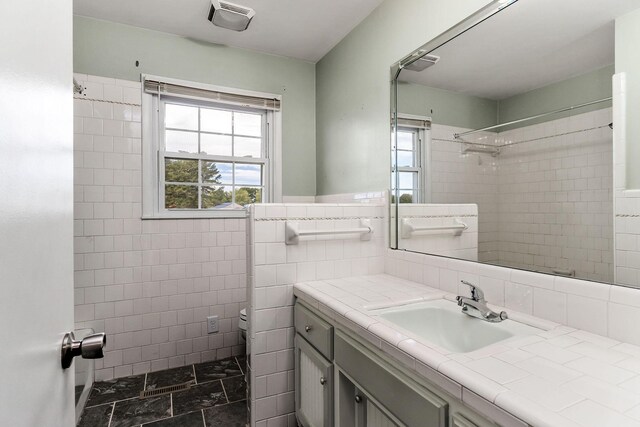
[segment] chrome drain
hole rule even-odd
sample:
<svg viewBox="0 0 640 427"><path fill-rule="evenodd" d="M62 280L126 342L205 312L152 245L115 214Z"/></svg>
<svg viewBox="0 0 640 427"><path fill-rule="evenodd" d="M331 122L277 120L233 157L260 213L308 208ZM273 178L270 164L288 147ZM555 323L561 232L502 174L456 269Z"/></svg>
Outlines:
<svg viewBox="0 0 640 427"><path fill-rule="evenodd" d="M190 381L182 384L156 388L154 389L141 391L140 398L144 398L155 397L164 395L176 392L183 391L190 389L193 384L194 383Z"/></svg>

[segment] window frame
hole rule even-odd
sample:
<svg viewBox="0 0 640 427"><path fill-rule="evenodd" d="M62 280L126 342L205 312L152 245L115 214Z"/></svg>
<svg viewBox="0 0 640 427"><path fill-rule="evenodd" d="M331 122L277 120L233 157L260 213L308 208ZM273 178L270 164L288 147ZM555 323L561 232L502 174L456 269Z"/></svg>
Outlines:
<svg viewBox="0 0 640 427"><path fill-rule="evenodd" d="M428 203L432 200L431 193L431 168L429 167L431 158L431 148L430 127L403 125L398 125L396 132L411 132L413 135L414 151L414 166L412 167L394 165L395 167L395 173L407 172L415 174L413 191L414 195L413 200L411 204ZM422 116L401 114L398 118L418 121L431 122L431 118ZM395 190L399 196L402 191L407 189L399 188ZM401 151L410 151L408 150L398 150ZM397 145L395 150L398 151Z"/></svg>
<svg viewBox="0 0 640 427"><path fill-rule="evenodd" d="M207 218L242 218L247 216L247 209L166 209L164 205L165 181L165 158L192 159L207 161L263 165L262 178L262 203L279 203L282 199L281 131L282 127L282 110L271 110L245 107L240 105L188 97L152 94L142 91L142 196L142 219L184 219ZM210 155L201 153L194 154L166 152L164 141L164 110L167 103L244 112L258 113L263 115L263 136L262 157L258 158ZM277 95L164 78L146 75L142 75L142 79L160 79L166 82L207 90L220 91L233 94L269 98L276 98L281 101L281 96ZM201 175L194 186L201 188ZM233 188L234 188L233 201L235 201L235 173Z"/></svg>

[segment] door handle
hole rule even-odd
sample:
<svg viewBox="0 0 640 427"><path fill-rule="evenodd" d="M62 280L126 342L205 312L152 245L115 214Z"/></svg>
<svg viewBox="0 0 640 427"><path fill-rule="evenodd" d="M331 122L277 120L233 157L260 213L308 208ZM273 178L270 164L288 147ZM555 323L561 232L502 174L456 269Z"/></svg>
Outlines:
<svg viewBox="0 0 640 427"><path fill-rule="evenodd" d="M62 342L61 359L61 365L63 369L68 369L71 365L74 357L80 356L84 359L97 359L105 357L103 349L106 344L106 333L98 333L90 335L81 340L76 340L73 331L65 334Z"/></svg>

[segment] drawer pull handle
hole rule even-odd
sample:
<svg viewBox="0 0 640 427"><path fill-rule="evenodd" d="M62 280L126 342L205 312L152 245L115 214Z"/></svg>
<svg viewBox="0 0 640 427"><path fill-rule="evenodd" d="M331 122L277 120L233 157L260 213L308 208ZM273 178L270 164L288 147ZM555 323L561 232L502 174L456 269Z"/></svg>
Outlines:
<svg viewBox="0 0 640 427"><path fill-rule="evenodd" d="M308 325L306 327L305 325L305 330L308 334L312 329L312 327Z"/></svg>
<svg viewBox="0 0 640 427"><path fill-rule="evenodd" d="M361 403L362 401L362 397L359 395L355 395L355 402L357 403Z"/></svg>
<svg viewBox="0 0 640 427"><path fill-rule="evenodd" d="M321 377L320 379L320 383L321 385L325 385L327 381L325 377Z"/></svg>

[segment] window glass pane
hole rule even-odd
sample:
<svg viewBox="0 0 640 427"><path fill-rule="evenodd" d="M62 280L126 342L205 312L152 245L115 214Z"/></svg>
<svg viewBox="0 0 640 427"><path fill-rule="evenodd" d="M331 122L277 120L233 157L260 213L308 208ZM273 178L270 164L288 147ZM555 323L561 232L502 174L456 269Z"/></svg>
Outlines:
<svg viewBox="0 0 640 427"><path fill-rule="evenodd" d="M414 141L413 132L408 132L398 131L397 136L397 148L403 150L414 150Z"/></svg>
<svg viewBox="0 0 640 427"><path fill-rule="evenodd" d="M198 209L198 186L174 185L168 184L170 185L165 185L165 209Z"/></svg>
<svg viewBox="0 0 640 427"><path fill-rule="evenodd" d="M254 138L234 137L234 156L239 157L252 157L257 158L261 157L262 138Z"/></svg>
<svg viewBox="0 0 640 427"><path fill-rule="evenodd" d="M235 185L262 186L262 165L242 164L235 164Z"/></svg>
<svg viewBox="0 0 640 427"><path fill-rule="evenodd" d="M228 184L232 184L233 165L230 163L213 162L209 161L202 161L202 182L205 183Z"/></svg>
<svg viewBox="0 0 640 427"><path fill-rule="evenodd" d="M232 187L216 186L203 186L201 190L202 192L202 209L221 208L230 208L232 200Z"/></svg>
<svg viewBox="0 0 640 427"><path fill-rule="evenodd" d="M193 160L177 159L165 158L165 182L181 182L198 183L198 160Z"/></svg>
<svg viewBox="0 0 640 427"><path fill-rule="evenodd" d="M217 155L232 156L232 137L230 136L213 134L208 134L202 133L200 142L201 146L201 153L212 155Z"/></svg>
<svg viewBox="0 0 640 427"><path fill-rule="evenodd" d="M242 209L245 205L262 202L265 188L263 174L264 164L238 163L232 160L225 162L211 159L223 160L227 157L258 159L265 156L263 138L264 114L244 111L227 110L222 107L211 108L204 103L200 106L182 105L178 103L165 102L164 150L167 154L164 160L165 188L165 209ZM181 159L179 155L170 153L187 153L189 158ZM215 156L205 160L206 156Z"/></svg>
<svg viewBox="0 0 640 427"><path fill-rule="evenodd" d="M398 166L403 167L414 167L414 152L410 151L404 151L398 150L397 153Z"/></svg>
<svg viewBox="0 0 640 427"><path fill-rule="evenodd" d="M201 131L231 134L232 132L232 112L230 111L202 108L201 110Z"/></svg>
<svg viewBox="0 0 640 427"><path fill-rule="evenodd" d="M187 106L166 103L165 106L165 125L167 128L171 128L191 130L198 130L198 108Z"/></svg>
<svg viewBox="0 0 640 427"><path fill-rule="evenodd" d="M166 130L165 135L165 150L169 152L186 153L197 153L198 147L198 134L194 132L189 132Z"/></svg>
<svg viewBox="0 0 640 427"><path fill-rule="evenodd" d="M248 204L261 203L262 197L262 188L258 187L236 187L235 202L239 205L244 206Z"/></svg>
<svg viewBox="0 0 640 427"><path fill-rule="evenodd" d="M239 135L260 137L262 134L262 115L242 113L235 112L234 115L234 134Z"/></svg>
<svg viewBox="0 0 640 427"><path fill-rule="evenodd" d="M414 178L417 178L417 172L399 172L399 187L401 188L408 189L412 189L416 187Z"/></svg>

